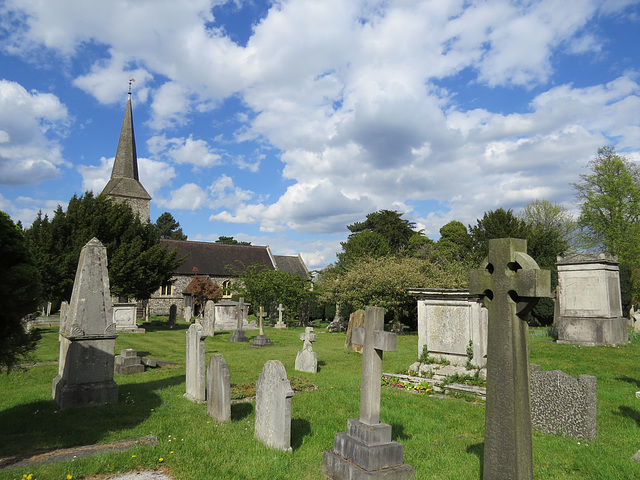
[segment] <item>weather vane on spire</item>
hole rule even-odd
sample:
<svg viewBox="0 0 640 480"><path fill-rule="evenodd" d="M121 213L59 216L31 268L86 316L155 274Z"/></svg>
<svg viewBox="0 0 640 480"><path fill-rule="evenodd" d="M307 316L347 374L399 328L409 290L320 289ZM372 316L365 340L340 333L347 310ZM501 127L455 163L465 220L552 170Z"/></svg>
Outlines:
<svg viewBox="0 0 640 480"><path fill-rule="evenodd" d="M131 95L132 91L132 82L135 82L135 79L132 77L130 77L129 80L129 87L128 94Z"/></svg>

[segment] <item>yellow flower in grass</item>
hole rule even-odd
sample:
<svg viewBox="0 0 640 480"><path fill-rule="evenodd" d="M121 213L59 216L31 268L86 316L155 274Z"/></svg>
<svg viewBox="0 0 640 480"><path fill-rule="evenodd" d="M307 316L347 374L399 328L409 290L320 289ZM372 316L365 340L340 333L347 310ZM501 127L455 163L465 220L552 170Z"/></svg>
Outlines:
<svg viewBox="0 0 640 480"><path fill-rule="evenodd" d="M163 456L162 458L161 456L158 461L161 462L165 461L164 460Z"/></svg>
<svg viewBox="0 0 640 480"><path fill-rule="evenodd" d="M67 474L66 476L66 480L72 480L73 478L74 477L70 474Z"/></svg>

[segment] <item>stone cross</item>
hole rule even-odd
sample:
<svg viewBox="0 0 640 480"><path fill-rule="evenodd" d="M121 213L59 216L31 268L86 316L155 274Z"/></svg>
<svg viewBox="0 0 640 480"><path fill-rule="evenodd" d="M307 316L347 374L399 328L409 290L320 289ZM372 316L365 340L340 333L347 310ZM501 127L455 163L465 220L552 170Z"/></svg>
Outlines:
<svg viewBox="0 0 640 480"><path fill-rule="evenodd" d="M484 479L512 479L527 480L533 478L533 471L529 380L527 324L524 320L539 298L550 296L550 272L539 269L535 261L526 254L526 240L505 238L489 240L489 254L481 269L470 271L470 292L481 296L488 310L487 383L484 454Z"/></svg>
<svg viewBox="0 0 640 480"><path fill-rule="evenodd" d="M228 341L235 343L248 342L248 339L243 329L244 311L244 298L241 296L237 305L237 327Z"/></svg>
<svg viewBox="0 0 640 480"><path fill-rule="evenodd" d="M305 332L300 334L300 340L304 341L304 347L306 347L306 344L309 343L317 341L317 334L313 333L313 327L305 327Z"/></svg>
<svg viewBox="0 0 640 480"><path fill-rule="evenodd" d="M260 306L259 311L259 335L264 335L264 310L263 306Z"/></svg>
<svg viewBox="0 0 640 480"><path fill-rule="evenodd" d="M380 423L380 409L382 362L383 351L396 351L396 337L394 333L384 331L384 308L374 307L367 306L365 312L365 326L355 328L353 334L355 338L354 342L363 345L363 361L361 386L360 421L369 425L374 425Z"/></svg>
<svg viewBox="0 0 640 480"><path fill-rule="evenodd" d="M279 318L278 322L281 323L282 321L283 313L284 309L282 304L280 303L277 309L279 317Z"/></svg>

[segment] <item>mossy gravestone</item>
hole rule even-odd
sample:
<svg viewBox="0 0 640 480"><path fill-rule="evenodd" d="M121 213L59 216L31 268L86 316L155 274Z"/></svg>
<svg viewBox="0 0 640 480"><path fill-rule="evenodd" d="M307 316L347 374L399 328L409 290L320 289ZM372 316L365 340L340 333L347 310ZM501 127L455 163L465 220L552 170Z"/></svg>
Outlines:
<svg viewBox="0 0 640 480"><path fill-rule="evenodd" d="M535 261L526 254L526 240L504 238L489 240L489 256L483 263L483 268L470 272L470 293L481 295L488 310L487 387L485 422L484 463L483 479L528 480L533 479L532 443L529 380L528 335L527 315L541 297L550 297L550 272L539 269Z"/></svg>

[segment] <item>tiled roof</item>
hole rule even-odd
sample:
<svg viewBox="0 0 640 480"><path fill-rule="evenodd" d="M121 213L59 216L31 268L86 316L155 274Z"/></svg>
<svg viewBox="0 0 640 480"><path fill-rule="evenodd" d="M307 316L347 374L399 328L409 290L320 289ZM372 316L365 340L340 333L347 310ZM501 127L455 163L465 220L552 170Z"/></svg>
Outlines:
<svg viewBox="0 0 640 480"><path fill-rule="evenodd" d="M303 260L300 256L292 256L274 255L274 259L278 270L286 272L291 274L300 276L303 279L308 279L308 270Z"/></svg>

